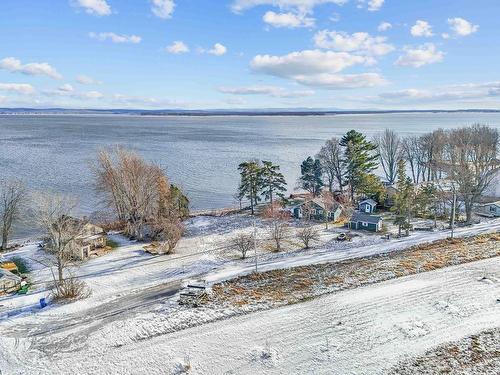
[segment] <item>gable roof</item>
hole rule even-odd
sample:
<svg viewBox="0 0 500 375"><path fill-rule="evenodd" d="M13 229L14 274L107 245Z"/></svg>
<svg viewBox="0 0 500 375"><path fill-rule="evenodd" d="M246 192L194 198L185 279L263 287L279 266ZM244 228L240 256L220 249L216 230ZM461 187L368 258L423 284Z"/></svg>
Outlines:
<svg viewBox="0 0 500 375"><path fill-rule="evenodd" d="M499 201L491 202L479 205L482 207L493 206L495 206L500 207L500 200L497 200Z"/></svg>
<svg viewBox="0 0 500 375"><path fill-rule="evenodd" d="M382 217L373 215L370 215L362 212L356 211L351 218L350 222L365 222L373 224L378 224L381 220L382 222Z"/></svg>
<svg viewBox="0 0 500 375"><path fill-rule="evenodd" d="M376 207L378 203L372 199L370 197L369 199L365 199L359 202L359 206L360 205L364 203L367 203L371 205L372 206Z"/></svg>

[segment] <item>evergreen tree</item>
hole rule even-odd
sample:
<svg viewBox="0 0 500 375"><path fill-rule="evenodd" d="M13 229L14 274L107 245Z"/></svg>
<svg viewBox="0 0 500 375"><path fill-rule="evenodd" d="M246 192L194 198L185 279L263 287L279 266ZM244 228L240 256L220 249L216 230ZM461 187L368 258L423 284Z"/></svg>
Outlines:
<svg viewBox="0 0 500 375"><path fill-rule="evenodd" d="M301 176L299 179L300 187L309 192L314 196L318 196L321 192L323 186L322 175L322 167L319 159L313 159L310 155L307 159L302 162L301 167Z"/></svg>
<svg viewBox="0 0 500 375"><path fill-rule="evenodd" d="M240 164L238 168L240 172L241 180L239 187L240 196L248 198L250 202L251 212L253 216L255 207L260 200L259 192L261 189L262 184L261 179L261 168L258 161L252 160L254 161L247 161Z"/></svg>
<svg viewBox="0 0 500 375"><path fill-rule="evenodd" d="M406 175L406 169L404 161L402 159L398 162L397 181L397 187L398 191L395 195L395 202L393 209L396 214L395 224L398 224L398 231L400 236L403 228L406 230L406 235L409 235L409 231L411 226L411 219L412 205L414 204L415 196L415 189L413 184L411 178Z"/></svg>
<svg viewBox="0 0 500 375"><path fill-rule="evenodd" d="M371 174L362 174L359 186L359 193L363 194L366 198L371 198L380 203L384 200L385 189L379 177L375 175L370 173Z"/></svg>
<svg viewBox="0 0 500 375"><path fill-rule="evenodd" d="M374 170L377 166L377 161L379 156L375 151L378 147L373 143L368 141L364 135L354 130L351 130L343 136L339 144L344 148L343 163L345 167L345 180L350 188L350 197L353 202L354 200L354 195L358 190L363 178L363 174L368 174Z"/></svg>
<svg viewBox="0 0 500 375"><path fill-rule="evenodd" d="M263 192L265 199L269 201L273 208L273 200L275 196L282 198L284 198L284 193L286 190L286 183L285 179L283 175L280 171L280 167L277 165L273 165L273 163L269 161L264 161L260 172L261 174L261 184Z"/></svg>

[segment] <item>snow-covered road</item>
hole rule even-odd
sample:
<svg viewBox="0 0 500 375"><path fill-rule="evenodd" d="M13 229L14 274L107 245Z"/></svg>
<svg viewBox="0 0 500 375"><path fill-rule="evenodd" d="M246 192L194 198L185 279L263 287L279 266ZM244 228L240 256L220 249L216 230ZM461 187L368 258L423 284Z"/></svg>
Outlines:
<svg viewBox="0 0 500 375"><path fill-rule="evenodd" d="M342 292L307 302L234 318L120 346L99 347L82 345L78 350L61 347L49 357L32 345L35 338L1 338L0 343L0 368L7 374L70 374L81 373L104 374L173 374L180 359L188 357L194 374L381 374L406 355L416 355L436 345L500 325L500 303L496 302L500 295L500 257L415 275ZM78 330L75 330L75 341L78 341Z"/></svg>

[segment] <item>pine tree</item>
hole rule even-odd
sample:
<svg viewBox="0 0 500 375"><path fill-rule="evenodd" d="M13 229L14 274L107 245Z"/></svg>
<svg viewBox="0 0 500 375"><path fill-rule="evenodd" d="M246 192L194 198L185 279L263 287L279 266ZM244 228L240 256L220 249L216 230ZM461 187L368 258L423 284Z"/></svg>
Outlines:
<svg viewBox="0 0 500 375"><path fill-rule="evenodd" d="M261 170L261 184L265 199L269 201L273 208L273 200L275 196L282 198L284 198L284 193L286 190L286 183L285 179L283 175L280 171L280 167L277 165L273 165L273 163L269 161L264 161Z"/></svg>
<svg viewBox="0 0 500 375"><path fill-rule="evenodd" d="M343 136L339 144L344 148L343 162L346 174L345 179L350 188L350 197L353 202L354 200L354 196L362 182L362 178L364 174L368 174L374 170L377 166L377 161L379 156L375 151L378 147L373 143L368 141L364 135L354 130L351 130Z"/></svg>
<svg viewBox="0 0 500 375"><path fill-rule="evenodd" d="M322 167L319 159L313 159L310 155L307 159L302 162L301 167L301 177L299 178L299 182L302 188L315 196L315 197L320 195L323 186L322 175Z"/></svg>
<svg viewBox="0 0 500 375"><path fill-rule="evenodd" d="M406 171L405 162L401 159L398 163L398 169L397 174L398 178L397 183L397 187L398 191L395 196L395 203L393 209L396 214L395 224L399 225L398 226L399 237L403 227L406 231L406 235L409 235L409 231L411 226L411 221L412 205L414 204L415 196L415 188L410 177L406 176Z"/></svg>
<svg viewBox="0 0 500 375"><path fill-rule="evenodd" d="M253 216L255 207L261 199L260 200L259 192L261 189L262 184L261 179L261 168L258 161L253 161L247 161L240 164L238 168L240 172L241 180L239 187L239 191L241 196L247 197L250 200L251 212Z"/></svg>

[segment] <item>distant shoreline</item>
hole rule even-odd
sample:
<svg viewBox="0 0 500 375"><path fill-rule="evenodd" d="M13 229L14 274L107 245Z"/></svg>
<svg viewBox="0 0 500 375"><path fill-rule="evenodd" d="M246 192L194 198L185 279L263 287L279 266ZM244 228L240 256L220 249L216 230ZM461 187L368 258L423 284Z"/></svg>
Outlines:
<svg viewBox="0 0 500 375"><path fill-rule="evenodd" d="M261 110L149 110L105 109L101 110L95 109L52 109L16 108L0 108L0 115L8 116L59 115L101 115L151 117L165 117L174 116L197 117L236 116L247 116L251 117L262 116L325 116L348 115L367 115L390 114L431 113L500 113L500 110L492 109L469 109L447 110L344 110L306 110L302 109L292 110L277 109Z"/></svg>

